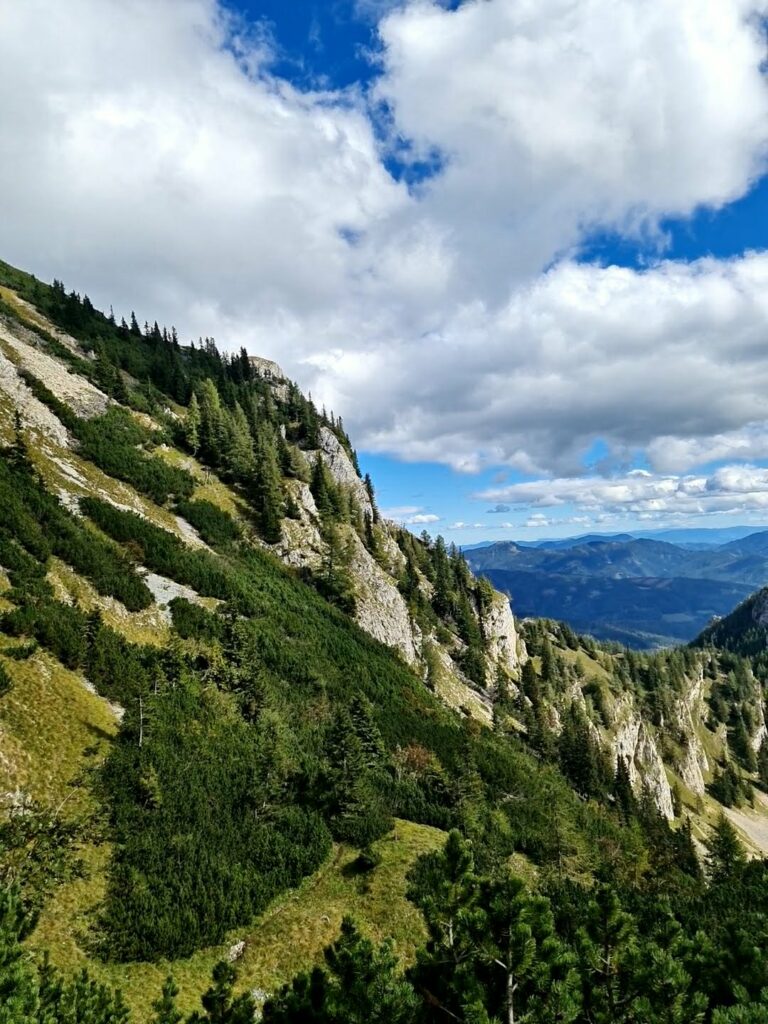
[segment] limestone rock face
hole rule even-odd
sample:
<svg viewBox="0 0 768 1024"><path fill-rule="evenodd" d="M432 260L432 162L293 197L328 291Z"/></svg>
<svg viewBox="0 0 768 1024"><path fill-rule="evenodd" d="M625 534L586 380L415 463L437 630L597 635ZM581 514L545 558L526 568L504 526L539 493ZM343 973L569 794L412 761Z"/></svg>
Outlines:
<svg viewBox="0 0 768 1024"><path fill-rule="evenodd" d="M378 564L363 545L356 533L349 531L350 557L349 568L354 584L356 603L355 619L363 630L383 643L400 651L409 664L414 664L418 659L421 649L421 632L411 618L406 602L392 579Z"/></svg>
<svg viewBox="0 0 768 1024"><path fill-rule="evenodd" d="M250 356L249 361L253 370L258 376L268 380L273 380L280 381L285 379L285 375L279 364L272 360L257 356Z"/></svg>
<svg viewBox="0 0 768 1024"><path fill-rule="evenodd" d="M275 552L283 562L296 568L307 568L316 569L321 565L325 547L318 528L318 514L314 498L307 484L298 480L287 481L287 490L299 513L299 519L285 518L282 522L282 534L280 542L275 546Z"/></svg>
<svg viewBox="0 0 768 1024"><path fill-rule="evenodd" d="M669 820L674 818L672 795L663 762L653 737L629 698L622 698L620 712L617 716L617 727L611 745L614 764L621 756L626 762L633 788L639 790L645 787L650 793L660 813Z"/></svg>
<svg viewBox="0 0 768 1024"><path fill-rule="evenodd" d="M0 323L0 340L13 353L12 357L22 369L26 370L39 380L77 415L88 418L103 414L110 402L108 396L83 376L69 371L62 362L42 350L39 340L32 332L19 329L16 333L25 335L23 341Z"/></svg>
<svg viewBox="0 0 768 1024"><path fill-rule="evenodd" d="M493 603L484 620L485 635L488 646L488 656L492 669L502 669L508 672L517 670L520 660L518 651L519 643L517 630L508 599L499 592L495 592Z"/></svg>
<svg viewBox="0 0 768 1024"><path fill-rule="evenodd" d="M335 482L347 486L364 514L372 515L371 503L364 483L358 476L349 456L334 433L328 427L322 426L319 432L320 448L319 452Z"/></svg>
<svg viewBox="0 0 768 1024"><path fill-rule="evenodd" d="M678 700L676 706L676 714L686 739L684 753L677 766L682 781L693 793L703 796L706 789L704 775L709 769L708 758L698 735L697 726L705 719L704 698L704 676L702 668L695 682Z"/></svg>
<svg viewBox="0 0 768 1024"><path fill-rule="evenodd" d="M39 432L62 448L68 447L68 434L62 423L44 404L37 399L19 376L15 366L0 350L0 392L9 398L13 407L20 410L25 426Z"/></svg>

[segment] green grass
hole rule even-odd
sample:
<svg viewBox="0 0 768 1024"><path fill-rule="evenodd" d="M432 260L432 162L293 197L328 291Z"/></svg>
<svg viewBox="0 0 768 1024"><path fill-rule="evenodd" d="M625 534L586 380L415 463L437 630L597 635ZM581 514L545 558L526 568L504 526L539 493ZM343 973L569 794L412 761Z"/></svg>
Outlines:
<svg viewBox="0 0 768 1024"><path fill-rule="evenodd" d="M223 483L214 472L208 469L190 455L183 453L177 449L164 446L155 449L154 455L162 459L170 465L183 469L190 473L196 481L196 486L191 499L195 501L207 501L237 519L246 513L245 504L230 487Z"/></svg>
<svg viewBox="0 0 768 1024"><path fill-rule="evenodd" d="M323 949L336 938L343 914L351 914L365 933L378 941L390 936L403 963L409 963L426 932L419 911L405 899L406 874L418 855L439 848L446 836L436 829L399 820L393 833L373 845L382 854L382 863L368 876L355 875L350 869L357 852L342 846L336 847L329 860L297 889L280 896L251 926L233 931L221 946L200 950L186 960L154 963L106 964L87 957L88 933L94 911L104 894L104 874L109 854L109 846L91 847L84 853L90 876L62 885L44 912L28 944L35 951L49 950L54 963L69 972L85 966L98 978L121 989L139 1024L149 1020L151 1005L168 973L172 973L180 988L179 1005L186 1013L198 1007L200 994L209 986L211 969L237 940L246 940L246 950L238 964L239 988L272 991L321 959Z"/></svg>
<svg viewBox="0 0 768 1024"><path fill-rule="evenodd" d="M25 662L3 657L0 648L0 660L13 681L12 689L0 699L0 791L11 793L21 791L49 806L58 806L66 797L70 811L86 809L91 803L87 789L71 786L91 759L84 756L86 749L91 748L95 756L105 751L107 742L116 732L115 718L107 703L87 690L81 677L66 669L46 652L38 651Z"/></svg>
<svg viewBox="0 0 768 1024"><path fill-rule="evenodd" d="M55 598L69 602L74 601L87 613L97 608L101 613L104 622L131 642L140 645L162 646L170 639L170 628L156 602L141 612L130 612L116 599L99 594L91 584L58 558L51 557L47 578L54 588Z"/></svg>

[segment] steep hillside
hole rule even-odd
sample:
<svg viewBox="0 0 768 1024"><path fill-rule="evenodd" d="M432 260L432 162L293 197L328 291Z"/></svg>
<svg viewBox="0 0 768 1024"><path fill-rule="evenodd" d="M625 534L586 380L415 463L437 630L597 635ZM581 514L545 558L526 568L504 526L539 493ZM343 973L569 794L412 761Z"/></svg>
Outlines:
<svg viewBox="0 0 768 1024"><path fill-rule="evenodd" d="M508 990L488 974L487 945L519 912L556 958L521 989L530 1021L552 1020L543 1007L560 1006L558 1020L693 1020L692 1011L757 998L768 977L735 964L723 979L690 953L699 929L712 930L712 957L724 955L730 941L712 922L757 929L768 898L720 814L725 808L753 855L768 849L761 786L768 784L762 665L725 643L647 656L593 643L552 622L515 623L506 597L472 574L460 552L382 520L340 418L315 408L272 362L219 352L211 339L183 347L172 328L115 322L79 297L0 264L0 792L4 793L0 834L0 1020L123 1024L119 987L136 1021L175 1022L205 1001L200 1021L241 1024L263 1006L264 1020L372 1020L384 1005L388 1022L470 1017L462 986L471 982L477 1022L507 1013ZM601 899L624 904L629 1017L596 1018L583 1001L603 984L589 956ZM663 902L680 937L673 955L679 1013L670 1019L639 975L639 961L657 962L665 943L653 904ZM453 900L463 982L446 969L443 909ZM717 870L737 903L749 887L754 922L725 913ZM169 973L163 1013L152 1008ZM696 854L710 847L708 881Z"/></svg>
<svg viewBox="0 0 768 1024"><path fill-rule="evenodd" d="M696 639L695 646L702 647L712 647L730 651L738 655L757 659L761 665L765 662L768 649L768 588L763 588L750 596L731 612L727 615L712 622Z"/></svg>

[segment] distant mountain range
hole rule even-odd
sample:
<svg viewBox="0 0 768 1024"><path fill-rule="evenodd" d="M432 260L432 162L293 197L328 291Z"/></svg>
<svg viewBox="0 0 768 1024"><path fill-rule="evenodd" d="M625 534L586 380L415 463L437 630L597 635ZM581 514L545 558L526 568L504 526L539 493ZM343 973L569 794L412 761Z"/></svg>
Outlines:
<svg viewBox="0 0 768 1024"><path fill-rule="evenodd" d="M768 583L768 531L755 531L743 526L718 530L688 530L650 531L645 535L594 535L530 543L499 542L464 550L472 569L487 576L499 589L509 594L514 612L522 617L542 616L565 620L574 628L602 639L618 640L640 649L692 640L716 616L724 615L753 591Z"/></svg>

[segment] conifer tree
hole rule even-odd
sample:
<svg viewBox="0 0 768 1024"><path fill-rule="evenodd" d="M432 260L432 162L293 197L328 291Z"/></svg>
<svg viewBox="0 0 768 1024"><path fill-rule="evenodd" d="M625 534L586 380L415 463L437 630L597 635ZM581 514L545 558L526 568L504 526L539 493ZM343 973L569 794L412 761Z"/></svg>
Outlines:
<svg viewBox="0 0 768 1024"><path fill-rule="evenodd" d="M310 484L310 489L315 500L315 504L322 519L326 519L332 516L334 511L334 504L332 496L332 484L324 461L319 454L314 462Z"/></svg>
<svg viewBox="0 0 768 1024"><path fill-rule="evenodd" d="M240 405L236 402L234 409L226 418L227 448L224 454L224 461L229 472L236 480L244 480L254 471L254 449L248 422Z"/></svg>
<svg viewBox="0 0 768 1024"><path fill-rule="evenodd" d="M233 993L236 976L235 968L229 963L221 961L213 969L213 983L201 999L204 1013L195 1012L189 1020L189 1024L253 1024L256 1009L253 999L249 992L235 998Z"/></svg>
<svg viewBox="0 0 768 1024"><path fill-rule="evenodd" d="M370 501L373 519L374 524L379 521L379 513L376 502L374 486L369 473L366 473L364 479L364 484Z"/></svg>
<svg viewBox="0 0 768 1024"><path fill-rule="evenodd" d="M768 737L764 737L760 746L757 758L757 771L760 782L765 789L768 790Z"/></svg>
<svg viewBox="0 0 768 1024"><path fill-rule="evenodd" d="M265 423L260 426L256 447L255 463L248 489L260 534L269 543L279 542L281 535L281 523L284 511L284 497L273 430L270 424Z"/></svg>
<svg viewBox="0 0 768 1024"><path fill-rule="evenodd" d="M636 813L637 805L632 786L626 758L618 755L615 772L613 790L617 806L624 819L628 820Z"/></svg>
<svg viewBox="0 0 768 1024"><path fill-rule="evenodd" d="M28 449L24 436L23 421L19 409L14 409L14 439L8 453L8 460L11 465L18 469L27 469L30 465Z"/></svg>
<svg viewBox="0 0 768 1024"><path fill-rule="evenodd" d="M580 1019L580 1004L577 973L574 968L574 957L557 938L548 898L528 894L521 878L508 877L483 884L479 900L480 912L472 922L477 948L477 961L490 965L491 981L485 987L485 1008L490 1015L497 1014L511 1024L519 1020L546 1020L566 1023Z"/></svg>
<svg viewBox="0 0 768 1024"><path fill-rule="evenodd" d="M386 942L378 948L360 934L350 918L344 917L338 940L325 951L325 969L317 968L309 974L299 975L266 1003L263 1012L263 1024L416 1024L418 999L409 982L402 977L391 943Z"/></svg>
<svg viewBox="0 0 768 1024"><path fill-rule="evenodd" d="M747 862L745 851L734 828L725 816L721 815L706 843L707 849L706 865L710 884L714 886L733 882L743 870Z"/></svg>
<svg viewBox="0 0 768 1024"><path fill-rule="evenodd" d="M199 402L196 393L193 392L190 401L184 424L184 434L186 443L195 457L200 447L201 414Z"/></svg>
<svg viewBox="0 0 768 1024"><path fill-rule="evenodd" d="M224 445L223 420L221 401L215 384L210 378L206 378L199 387L198 394L201 421L200 430L200 447L205 459L214 465L218 465L221 460Z"/></svg>

